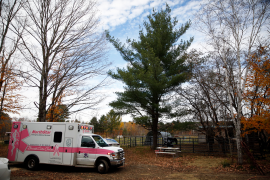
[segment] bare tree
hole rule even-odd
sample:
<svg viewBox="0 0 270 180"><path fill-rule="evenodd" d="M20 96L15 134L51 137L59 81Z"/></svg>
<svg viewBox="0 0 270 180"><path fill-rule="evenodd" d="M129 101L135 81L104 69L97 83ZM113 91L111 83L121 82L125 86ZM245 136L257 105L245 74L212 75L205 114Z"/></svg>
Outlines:
<svg viewBox="0 0 270 180"><path fill-rule="evenodd" d="M95 90L104 85L104 81L95 85L89 80L103 73L105 68L110 64L106 62L105 51L105 43L104 34L98 32L99 22L96 16L95 2L91 0L58 0L54 1L48 0L29 0L23 5L24 10L28 17L28 26L26 27L27 35L23 36L23 44L25 48L21 51L32 69L28 73L30 81L29 85L39 89L39 102L35 103L39 110L38 117L39 121L45 121L46 114L49 108L54 105L61 99L61 102L70 108L81 104L80 110L87 108L94 105L104 98L92 94ZM52 98L51 103L48 104L48 98ZM63 97L68 101L64 102ZM92 99L93 96L98 99Z"/></svg>
<svg viewBox="0 0 270 180"><path fill-rule="evenodd" d="M17 63L19 62L14 63L14 56L18 47L20 39L24 29L24 20L18 16L24 2L23 0L9 0L3 1L1 0L0 3L0 91L1 95L0 106L0 118L3 112L8 112L19 113L16 111L20 109L18 102L19 95L15 94L15 91L20 89L21 81L15 69ZM18 19L21 21L20 25L16 23Z"/></svg>
<svg viewBox="0 0 270 180"><path fill-rule="evenodd" d="M209 150L211 151L213 147L212 145L214 142L214 137L218 142L222 142L220 146L224 148L224 144L223 142L224 138L221 130L225 128L225 137L227 141L230 145L230 151L232 154L231 144L231 140L233 132L231 128L233 124L231 119L229 118L228 114L230 114L230 108L229 99L227 95L226 88L227 85L225 81L226 78L224 72L223 63L219 56L212 55L203 58L201 62L195 61L193 68L193 75L188 86L181 87L176 91L185 101L181 103L182 107L189 107L189 116L195 121L200 122L200 127L198 127L198 130L205 134L209 145ZM234 66L234 57L232 53L228 52L227 56L228 58L228 63L231 70ZM233 95L232 99L234 100L233 107L237 109L236 97L234 94L230 94ZM231 86L236 86L232 84Z"/></svg>
<svg viewBox="0 0 270 180"><path fill-rule="evenodd" d="M210 53L215 53L222 59L225 76L226 89L230 104L230 114L231 118L234 123L236 132L236 140L238 152L238 163L242 165L241 136L241 121L243 105L242 94L245 90L245 86L247 74L249 73L248 68L249 65L245 61L252 51L258 44L263 42L268 45L269 43L265 37L267 37L267 26L269 23L269 10L270 3L266 1L256 0L249 1L235 0L218 0L214 1L209 1L209 3L205 5L197 15L197 23L199 30L207 36L209 44L214 50ZM234 67L229 66L227 54L228 50L234 54L235 60ZM235 96L235 99L231 98Z"/></svg>
<svg viewBox="0 0 270 180"><path fill-rule="evenodd" d="M206 136L213 138L214 134L213 127L217 127L219 130L219 125L222 120L220 111L222 107L227 107L228 103L228 99L226 97L225 85L224 80L225 78L220 71L220 65L216 59L211 60L207 60L203 63L199 64L193 66L193 75L190 81L189 85L179 88L176 92L187 101L183 104L190 106L189 112L195 117L195 119L199 121L206 133Z"/></svg>

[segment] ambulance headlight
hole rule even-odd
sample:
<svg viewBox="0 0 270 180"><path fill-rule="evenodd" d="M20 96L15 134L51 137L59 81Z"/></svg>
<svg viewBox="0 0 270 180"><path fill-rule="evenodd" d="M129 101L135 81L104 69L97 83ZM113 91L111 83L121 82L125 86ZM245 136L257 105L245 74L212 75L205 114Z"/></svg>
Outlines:
<svg viewBox="0 0 270 180"><path fill-rule="evenodd" d="M19 128L18 127L18 124L16 124L12 127L15 129Z"/></svg>
<svg viewBox="0 0 270 180"><path fill-rule="evenodd" d="M113 153L109 153L107 154L114 158L115 156L116 158L116 153L114 151Z"/></svg>
<svg viewBox="0 0 270 180"><path fill-rule="evenodd" d="M23 125L23 129L26 129L27 127L27 125Z"/></svg>

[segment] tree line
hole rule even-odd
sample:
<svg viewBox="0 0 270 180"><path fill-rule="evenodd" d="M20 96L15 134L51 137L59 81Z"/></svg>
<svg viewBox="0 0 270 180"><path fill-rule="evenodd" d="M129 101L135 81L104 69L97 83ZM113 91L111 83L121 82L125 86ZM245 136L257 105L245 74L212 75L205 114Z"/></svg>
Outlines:
<svg viewBox="0 0 270 180"><path fill-rule="evenodd" d="M148 130L147 130L141 126L135 123L130 121L128 122L122 122L121 117L120 119L114 118L112 118L112 115L108 116L108 114L111 114L115 112L112 109L107 115L103 115L98 119L97 117L93 117L90 121L89 123L90 125L94 125L94 132L101 135L105 137L116 138L120 136L121 137L134 136L145 136L148 132Z"/></svg>
<svg viewBox="0 0 270 180"><path fill-rule="evenodd" d="M123 122L122 119L121 115L118 114L112 109L105 115L100 116L100 118L94 117L89 121L89 124L94 126L94 133L96 133L104 136L105 137L117 138L120 134L120 137L137 136L146 136L149 131L151 131L151 129L147 129L144 127L138 124L131 121L127 122ZM169 132L173 134L173 135L177 135L182 131L187 131L196 129L196 123L194 122L187 122L173 121L169 123L167 123L159 122L158 126L158 130L160 131ZM82 122L78 121L76 121L80 123Z"/></svg>

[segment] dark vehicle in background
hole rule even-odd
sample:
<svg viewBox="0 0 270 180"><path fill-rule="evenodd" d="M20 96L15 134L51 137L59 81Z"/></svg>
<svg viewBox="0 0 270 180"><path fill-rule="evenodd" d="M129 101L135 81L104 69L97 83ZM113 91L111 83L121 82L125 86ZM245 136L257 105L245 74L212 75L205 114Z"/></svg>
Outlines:
<svg viewBox="0 0 270 180"><path fill-rule="evenodd" d="M169 132L158 132L158 139L157 143L160 147L161 146L173 147L173 145L177 145L177 139L173 137L172 136ZM151 131L149 131L146 137L144 144L147 145L152 145L153 143L153 132Z"/></svg>
<svg viewBox="0 0 270 180"><path fill-rule="evenodd" d="M106 138L104 139L109 146L120 147L120 145L116 140L108 138Z"/></svg>

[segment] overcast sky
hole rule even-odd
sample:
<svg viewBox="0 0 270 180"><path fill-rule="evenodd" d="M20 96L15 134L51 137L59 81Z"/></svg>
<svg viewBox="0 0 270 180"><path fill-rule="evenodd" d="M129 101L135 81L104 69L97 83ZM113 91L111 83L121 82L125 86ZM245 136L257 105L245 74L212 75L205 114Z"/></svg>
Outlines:
<svg viewBox="0 0 270 180"><path fill-rule="evenodd" d="M149 15L154 7L156 10L165 9L167 3L172 10L171 16L177 18L180 25L194 19L193 14L199 10L203 1L197 0L174 0L170 1L162 0L97 0L98 6L98 15L100 16L101 30L109 30L111 35L119 39L122 43L126 41L127 37L133 39L137 39L139 34L139 27L143 25L143 21L147 20L147 15ZM116 99L114 92L123 90L123 85L119 82L115 82L103 90L109 97L99 106L99 110L96 111L86 110L80 113L71 116L72 119L76 118L82 121L89 121L93 117L102 115L107 113L112 108L108 106L109 102ZM118 67L126 67L126 63L112 45L108 43L109 51L107 57L112 62L112 66L109 68L113 70ZM195 31L191 28L182 38L183 40L187 40L191 37L195 38L191 48L195 48L198 49L202 41L202 37ZM37 109L35 108L29 112L25 111L21 113L20 117L25 117L32 120L37 118L32 116L33 114L37 115ZM128 116L123 116L122 121L131 121L132 119ZM28 102L31 104L34 102Z"/></svg>

